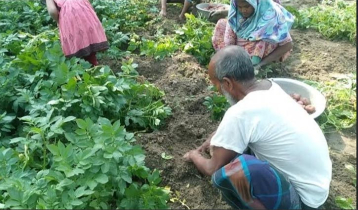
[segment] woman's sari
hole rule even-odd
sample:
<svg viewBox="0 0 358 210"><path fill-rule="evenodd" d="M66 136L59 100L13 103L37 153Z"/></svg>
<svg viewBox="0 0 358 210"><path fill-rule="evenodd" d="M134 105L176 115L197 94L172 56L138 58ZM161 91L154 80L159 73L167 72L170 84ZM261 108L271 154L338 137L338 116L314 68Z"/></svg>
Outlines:
<svg viewBox="0 0 358 210"><path fill-rule="evenodd" d="M292 41L289 31L292 26L294 18L286 9L281 6L279 0L247 0L254 8L254 13L249 18L245 19L237 9L236 0L231 0L231 7L229 12L228 19L220 19L216 25L212 39L214 49L217 51L226 46L233 45L237 45L243 47L251 56L254 65L260 62L262 58L267 56L279 46L283 45ZM290 52L288 52L283 56L281 57L280 61L283 61L288 56Z"/></svg>

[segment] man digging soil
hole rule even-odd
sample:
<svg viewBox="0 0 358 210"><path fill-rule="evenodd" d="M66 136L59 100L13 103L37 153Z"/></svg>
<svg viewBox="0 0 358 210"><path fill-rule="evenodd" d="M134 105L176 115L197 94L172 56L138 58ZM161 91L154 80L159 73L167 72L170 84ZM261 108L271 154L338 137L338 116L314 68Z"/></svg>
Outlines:
<svg viewBox="0 0 358 210"><path fill-rule="evenodd" d="M188 152L184 155L184 159L189 162L193 162L201 173L212 176L213 185L218 188L229 205L236 209L312 209L322 207L328 196L332 173L332 165L326 140L321 130L312 117L275 83L269 80L256 80L254 76L254 68L249 56L244 49L237 46L229 46L219 51L214 55L209 64L209 78L216 87L227 99L231 104L215 133L208 138L206 142L196 149ZM206 159L201 153L210 149L211 159Z"/></svg>

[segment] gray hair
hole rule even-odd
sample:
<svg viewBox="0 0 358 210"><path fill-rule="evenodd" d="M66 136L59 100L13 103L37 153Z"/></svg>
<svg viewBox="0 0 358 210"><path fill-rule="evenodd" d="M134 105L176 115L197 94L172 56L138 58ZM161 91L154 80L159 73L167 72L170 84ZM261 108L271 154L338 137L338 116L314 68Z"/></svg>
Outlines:
<svg viewBox="0 0 358 210"><path fill-rule="evenodd" d="M221 83L224 77L235 79L233 80L244 83L253 79L255 75L254 72L254 68L251 61L249 54L241 47L234 45L228 46L222 49L215 54L213 58L215 66L215 74L218 79Z"/></svg>

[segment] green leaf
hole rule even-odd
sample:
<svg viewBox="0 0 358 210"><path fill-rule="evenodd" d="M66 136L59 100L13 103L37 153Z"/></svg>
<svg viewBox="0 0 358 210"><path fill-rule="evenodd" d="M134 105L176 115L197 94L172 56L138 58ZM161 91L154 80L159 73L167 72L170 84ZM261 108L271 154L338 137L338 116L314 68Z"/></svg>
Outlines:
<svg viewBox="0 0 358 210"><path fill-rule="evenodd" d="M162 154L161 152L161 157L166 160L169 160L173 158L174 157L170 155L166 155L166 154L164 151Z"/></svg>
<svg viewBox="0 0 358 210"><path fill-rule="evenodd" d="M114 151L113 154L113 158L117 161L119 161L119 158L123 157L122 153L118 151Z"/></svg>
<svg viewBox="0 0 358 210"><path fill-rule="evenodd" d="M93 180L88 180L86 183L88 187L92 190L94 190L94 188L99 184Z"/></svg>
<svg viewBox="0 0 358 210"><path fill-rule="evenodd" d="M108 90L107 89L107 88L103 86L92 86L91 89L93 93L94 94Z"/></svg>
<svg viewBox="0 0 358 210"><path fill-rule="evenodd" d="M60 103L60 101L58 100L52 100L50 101L46 104L52 105L56 105Z"/></svg>
<svg viewBox="0 0 358 210"><path fill-rule="evenodd" d="M84 203L80 200L79 199L71 201L71 205L76 206L82 205Z"/></svg>
<svg viewBox="0 0 358 210"><path fill-rule="evenodd" d="M346 164L345 167L347 170L353 173L355 173L355 169L353 165L349 164Z"/></svg>
<svg viewBox="0 0 358 210"><path fill-rule="evenodd" d="M74 183L72 180L66 178L62 180L61 179L60 184L59 182L57 186L60 188L67 186L68 186Z"/></svg>
<svg viewBox="0 0 358 210"><path fill-rule="evenodd" d="M139 198L140 194L140 193L136 186L135 184L134 186L134 183L130 185L125 191L125 195L130 198L131 197L136 197L138 196Z"/></svg>
<svg viewBox="0 0 358 210"><path fill-rule="evenodd" d="M103 173L107 173L108 172L110 168L110 164L107 162L105 162L101 167L102 174Z"/></svg>
<svg viewBox="0 0 358 210"><path fill-rule="evenodd" d="M95 150L91 148L86 148L88 149L85 149L82 153L81 159L84 160L92 156L93 156L96 151L97 150Z"/></svg>
<svg viewBox="0 0 358 210"><path fill-rule="evenodd" d="M77 188L74 193L75 193L76 198L79 198L86 194L86 189L85 191L86 187L82 186L82 187ZM92 190L91 192L93 192Z"/></svg>
<svg viewBox="0 0 358 210"><path fill-rule="evenodd" d="M67 177L71 177L76 175L83 174L85 171L81 169L77 168L74 169L66 173L66 174Z"/></svg>
<svg viewBox="0 0 358 210"><path fill-rule="evenodd" d="M85 129L86 131L88 124L86 123L87 122L81 119L76 119L77 126L82 129Z"/></svg>
<svg viewBox="0 0 358 210"><path fill-rule="evenodd" d="M14 138L10 140L10 144L17 143L22 141L26 141L27 139L23 137L16 137L18 138Z"/></svg>
<svg viewBox="0 0 358 210"><path fill-rule="evenodd" d="M335 199L335 201L338 207L340 207L342 209L354 209L353 202L351 198L344 198L340 196L337 196Z"/></svg>
<svg viewBox="0 0 358 210"><path fill-rule="evenodd" d="M9 207L15 209L17 206L17 209L23 209L18 206L21 206L21 203L19 201L11 200L12 199L5 201L5 207L6 205L9 209Z"/></svg>
<svg viewBox="0 0 358 210"><path fill-rule="evenodd" d="M118 176L128 183L132 183L132 174L128 171L127 167L123 166L121 166L120 168L119 166L119 171Z"/></svg>
<svg viewBox="0 0 358 210"><path fill-rule="evenodd" d="M161 182L161 178L159 176L159 171L155 169L152 174L147 177L149 178L147 178L150 184L152 185L156 185L160 183Z"/></svg>
<svg viewBox="0 0 358 210"><path fill-rule="evenodd" d="M47 147L52 154L56 156L60 156L60 152L58 147L56 145L50 144L51 145L47 145Z"/></svg>
<svg viewBox="0 0 358 210"><path fill-rule="evenodd" d="M61 63L56 70L52 73L54 73L53 79L56 83L60 85L63 84L67 83L67 82L69 78L68 79L69 70L66 64L65 63Z"/></svg>
<svg viewBox="0 0 358 210"><path fill-rule="evenodd" d="M69 116L67 117L63 120L64 124L66 122L72 121L76 119L77 118L73 116Z"/></svg>
<svg viewBox="0 0 358 210"><path fill-rule="evenodd" d="M17 201L21 201L23 197L23 192L21 192L14 188L11 188L7 190L10 197L12 199Z"/></svg>
<svg viewBox="0 0 358 210"><path fill-rule="evenodd" d="M96 176L95 179L98 183L104 184L108 182L109 180L108 181L108 176L104 174L100 174Z"/></svg>

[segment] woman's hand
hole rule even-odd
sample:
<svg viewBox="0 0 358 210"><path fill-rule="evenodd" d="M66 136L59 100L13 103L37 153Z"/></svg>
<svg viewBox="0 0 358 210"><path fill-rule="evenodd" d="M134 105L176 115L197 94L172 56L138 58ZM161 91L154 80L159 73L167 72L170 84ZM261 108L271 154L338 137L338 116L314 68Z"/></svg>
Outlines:
<svg viewBox="0 0 358 210"><path fill-rule="evenodd" d="M256 76L259 72L261 68L262 67L260 63L254 66L254 72Z"/></svg>
<svg viewBox="0 0 358 210"><path fill-rule="evenodd" d="M216 11L212 11L209 13L208 20L211 21L216 22L220 19L225 18L228 16L228 10L220 10Z"/></svg>
<svg viewBox="0 0 358 210"><path fill-rule="evenodd" d="M289 42L283 45L279 45L275 50L271 52L268 56L264 57L258 65L261 67L270 63L274 61L280 61L281 57L286 53L293 49L293 43L291 42Z"/></svg>

